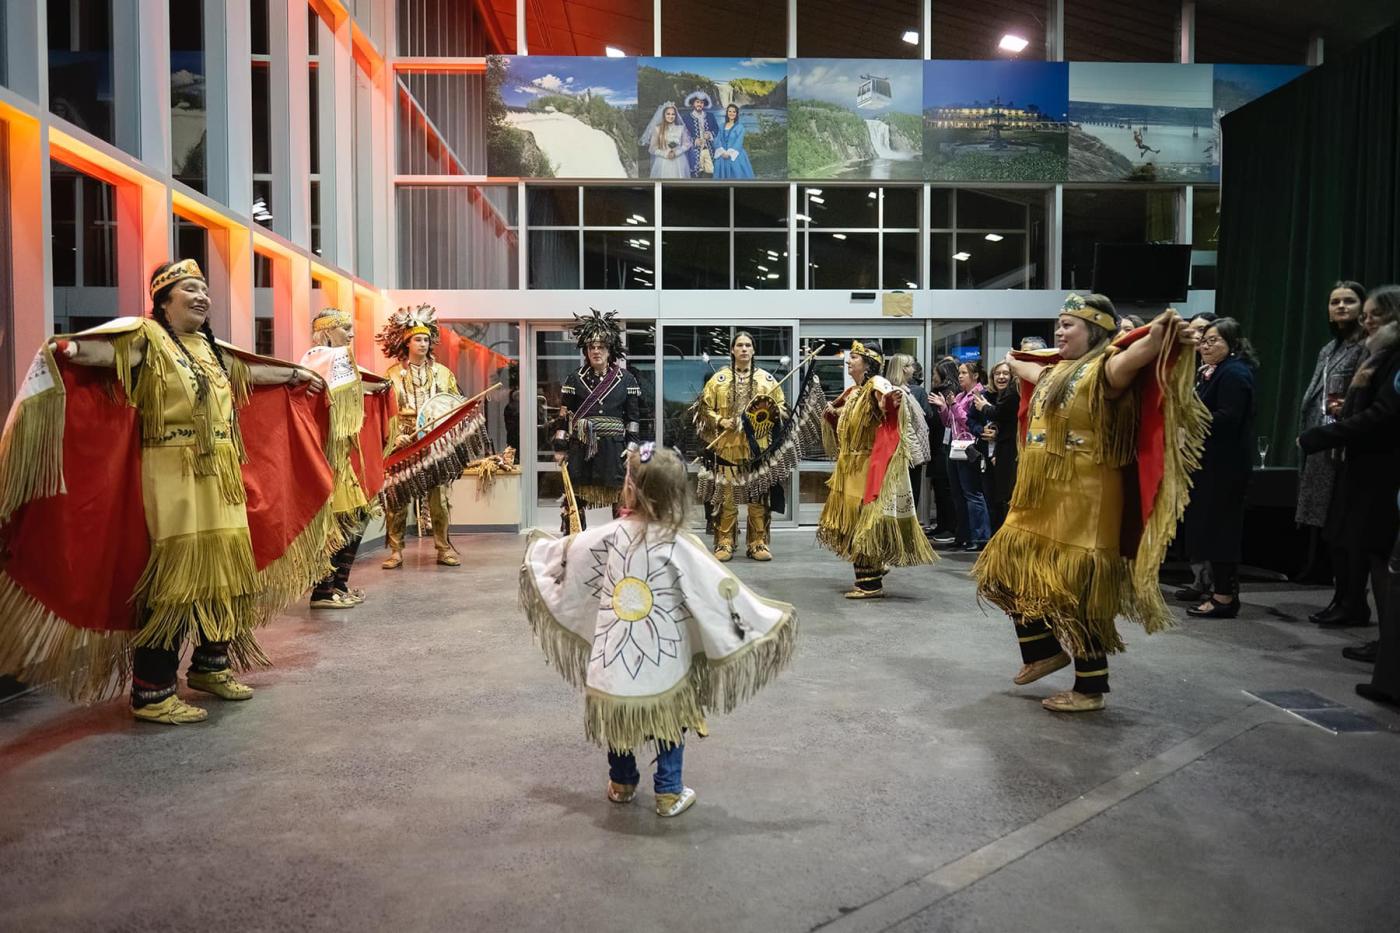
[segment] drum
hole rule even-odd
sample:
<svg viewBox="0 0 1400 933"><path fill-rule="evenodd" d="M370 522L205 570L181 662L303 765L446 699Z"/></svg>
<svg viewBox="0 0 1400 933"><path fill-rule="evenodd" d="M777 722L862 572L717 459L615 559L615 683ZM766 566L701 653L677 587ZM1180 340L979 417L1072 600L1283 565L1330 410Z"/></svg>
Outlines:
<svg viewBox="0 0 1400 933"><path fill-rule="evenodd" d="M420 440L435 427L468 401L466 397L452 393L439 393L432 396L419 407L415 427Z"/></svg>
<svg viewBox="0 0 1400 933"><path fill-rule="evenodd" d="M782 420L783 414L782 410L774 400L767 396L759 396L750 402L744 413L744 417L755 438L762 441L768 438L778 423Z"/></svg>

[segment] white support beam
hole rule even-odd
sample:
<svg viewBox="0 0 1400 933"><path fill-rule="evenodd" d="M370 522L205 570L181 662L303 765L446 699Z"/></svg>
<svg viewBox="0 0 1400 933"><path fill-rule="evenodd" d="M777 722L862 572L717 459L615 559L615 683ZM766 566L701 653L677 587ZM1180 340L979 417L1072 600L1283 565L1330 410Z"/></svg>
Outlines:
<svg viewBox="0 0 1400 933"><path fill-rule="evenodd" d="M1046 61L1065 61L1064 20L1064 0L1046 0Z"/></svg>
<svg viewBox="0 0 1400 933"><path fill-rule="evenodd" d="M269 29L269 103L271 138L273 230L303 248L308 247L310 238L309 141L307 130L310 114L308 62L308 6L300 4L281 4L270 4Z"/></svg>
<svg viewBox="0 0 1400 933"><path fill-rule="evenodd" d="M171 171L171 123L170 119L171 83L168 4L135 0L112 0L112 33L114 142L119 148L137 157L149 167L168 175Z"/></svg>
<svg viewBox="0 0 1400 933"><path fill-rule="evenodd" d="M322 254L328 263L354 269L354 263L353 156L345 141L352 138L352 110L355 105L355 65L350 21L345 19L334 33L323 23L321 27L319 68L321 237Z"/></svg>
<svg viewBox="0 0 1400 933"><path fill-rule="evenodd" d="M5 6L4 36L0 38L5 43L6 87L36 103L41 111L48 111L48 78L47 55L48 44L47 5L30 0L4 0Z"/></svg>
<svg viewBox="0 0 1400 933"><path fill-rule="evenodd" d="M1194 63L1195 59L1196 7L1194 0L1182 0L1179 24L1179 61L1183 63Z"/></svg>
<svg viewBox="0 0 1400 933"><path fill-rule="evenodd" d="M250 0L205 0L204 32L206 99L206 156L207 194L241 216L250 215L252 200L252 166Z"/></svg>

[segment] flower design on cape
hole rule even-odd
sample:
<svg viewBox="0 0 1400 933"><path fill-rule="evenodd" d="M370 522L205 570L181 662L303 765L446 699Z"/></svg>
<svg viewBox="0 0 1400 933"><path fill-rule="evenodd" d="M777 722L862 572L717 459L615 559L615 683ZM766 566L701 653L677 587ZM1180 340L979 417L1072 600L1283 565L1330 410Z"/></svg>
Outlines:
<svg viewBox="0 0 1400 933"><path fill-rule="evenodd" d="M615 532L591 550L593 565L587 583L599 601L598 619L590 661L601 661L606 669L620 663L634 681L647 666L660 668L664 658L678 658L685 637L684 626L691 617L685 606L678 572L669 559L676 542L669 540L647 543L644 530L620 524Z"/></svg>

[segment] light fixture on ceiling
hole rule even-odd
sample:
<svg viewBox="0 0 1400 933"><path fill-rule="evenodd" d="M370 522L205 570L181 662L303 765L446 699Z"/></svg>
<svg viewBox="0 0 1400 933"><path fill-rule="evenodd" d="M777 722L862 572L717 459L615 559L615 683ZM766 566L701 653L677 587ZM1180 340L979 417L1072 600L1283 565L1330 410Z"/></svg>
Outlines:
<svg viewBox="0 0 1400 933"><path fill-rule="evenodd" d="M878 191L871 191L867 193L869 199L878 199Z"/></svg>
<svg viewBox="0 0 1400 933"><path fill-rule="evenodd" d="M918 287L917 283L913 282L907 282L907 287L913 289L917 289Z"/></svg>
<svg viewBox="0 0 1400 933"><path fill-rule="evenodd" d="M908 30L903 33L902 38L904 42L911 45L915 45L919 44L920 36L918 32L914 30Z"/></svg>
<svg viewBox="0 0 1400 933"><path fill-rule="evenodd" d="M761 265L756 265L756 268L766 273L770 271L767 266Z"/></svg>
<svg viewBox="0 0 1400 933"><path fill-rule="evenodd" d="M812 196L808 199L813 203L821 205L825 203L824 198L817 196Z"/></svg>
<svg viewBox="0 0 1400 933"><path fill-rule="evenodd" d="M832 236L834 239L843 240L847 239L846 234L840 233L833 233Z"/></svg>
<svg viewBox="0 0 1400 933"><path fill-rule="evenodd" d="M1018 35L1008 33L1003 35L998 45L1000 49L1016 54L1024 50L1029 44L1028 40Z"/></svg>
<svg viewBox="0 0 1400 933"><path fill-rule="evenodd" d="M776 280L780 278L780 273L771 273L766 276L767 279L772 280Z"/></svg>
<svg viewBox="0 0 1400 933"><path fill-rule="evenodd" d="M610 45L605 47L605 53L607 57L616 58L627 57L627 53L619 48Z"/></svg>
<svg viewBox="0 0 1400 933"><path fill-rule="evenodd" d="M957 261L963 262L970 259L971 254L965 251L961 251L953 254L952 258Z"/></svg>
<svg viewBox="0 0 1400 933"><path fill-rule="evenodd" d="M999 242L1004 239L1003 235L992 233L987 233L984 238L986 241L993 242Z"/></svg>
<svg viewBox="0 0 1400 933"><path fill-rule="evenodd" d="M806 194L811 195L819 196L823 194L823 190L819 188L806 188Z"/></svg>
<svg viewBox="0 0 1400 933"><path fill-rule="evenodd" d="M796 220L801 221L807 222L811 222L812 218L804 213L797 213L794 215Z"/></svg>

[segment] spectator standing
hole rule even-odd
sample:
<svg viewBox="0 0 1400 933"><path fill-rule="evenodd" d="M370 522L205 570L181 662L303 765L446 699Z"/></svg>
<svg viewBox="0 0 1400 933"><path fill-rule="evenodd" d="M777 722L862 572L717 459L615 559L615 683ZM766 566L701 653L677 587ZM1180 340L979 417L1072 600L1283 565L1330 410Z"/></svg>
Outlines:
<svg viewBox="0 0 1400 933"><path fill-rule="evenodd" d="M984 393L984 372L980 360L972 359L959 365L957 378L960 391L950 406L941 399L931 399L944 425L951 433L948 460L955 502L962 500L960 519L966 516L966 538L961 542L964 550L974 552L982 550L992 535L981 475L985 463L981 452L976 446L988 419L973 403L976 398Z"/></svg>
<svg viewBox="0 0 1400 933"><path fill-rule="evenodd" d="M958 368L956 360L950 356L945 356L938 361L934 369L934 377L925 397L931 413L930 426L931 457L926 470L934 497L935 517L930 539L937 546L955 545L959 541L966 543L965 519L962 515L961 502L954 497L948 458L948 452L951 439L951 429L945 428L940 420L932 417L940 402L945 406L951 405L958 391Z"/></svg>
<svg viewBox="0 0 1400 933"><path fill-rule="evenodd" d="M982 435L987 457L987 470L983 473L984 492L993 534L999 529L1009 510L1010 499L1015 486L1018 458L1018 445L1020 390L1009 365L1003 360L992 368L990 377L992 393L978 397L975 403L988 421Z"/></svg>

